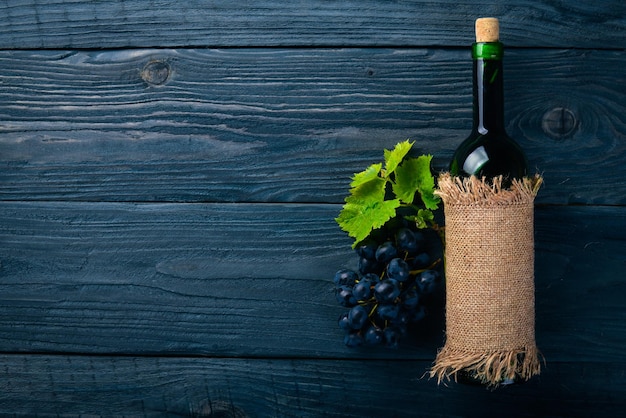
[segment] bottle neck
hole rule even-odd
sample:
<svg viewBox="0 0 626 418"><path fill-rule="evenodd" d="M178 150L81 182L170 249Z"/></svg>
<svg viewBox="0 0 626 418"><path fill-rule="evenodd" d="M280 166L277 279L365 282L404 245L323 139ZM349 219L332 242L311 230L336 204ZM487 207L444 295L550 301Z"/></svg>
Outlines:
<svg viewBox="0 0 626 418"><path fill-rule="evenodd" d="M473 129L482 135L504 132L504 110L503 87L503 76L502 65L503 47L500 42L474 43L472 47L473 69Z"/></svg>

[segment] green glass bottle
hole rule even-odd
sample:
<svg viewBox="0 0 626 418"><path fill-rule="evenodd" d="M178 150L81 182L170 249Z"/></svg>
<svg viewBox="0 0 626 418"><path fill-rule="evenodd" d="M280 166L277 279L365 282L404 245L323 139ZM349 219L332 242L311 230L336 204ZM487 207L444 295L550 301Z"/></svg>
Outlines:
<svg viewBox="0 0 626 418"><path fill-rule="evenodd" d="M470 135L459 146L455 152L450 167L451 175L466 177L473 175L479 178L485 177L489 179L501 175L503 176L503 186L509 187L513 178L524 178L528 173L527 159L522 149L506 132L504 120L503 69L502 61L504 49L499 39L499 21L494 18L482 18L476 20L476 41L472 46L473 70L473 125ZM482 381L470 371L462 370L457 373L457 381L466 384L483 385ZM504 379L499 384L503 386L522 382L517 379Z"/></svg>
<svg viewBox="0 0 626 418"><path fill-rule="evenodd" d="M503 174L505 186L513 179L525 177L528 172L527 161L524 153L517 143L506 133L504 121L503 69L502 60L504 50L503 44L499 42L499 27L498 20L494 18L481 18L476 21L476 41L472 46L473 70L473 126L469 137L461 143L455 152L449 169L453 176L472 176L492 178Z"/></svg>

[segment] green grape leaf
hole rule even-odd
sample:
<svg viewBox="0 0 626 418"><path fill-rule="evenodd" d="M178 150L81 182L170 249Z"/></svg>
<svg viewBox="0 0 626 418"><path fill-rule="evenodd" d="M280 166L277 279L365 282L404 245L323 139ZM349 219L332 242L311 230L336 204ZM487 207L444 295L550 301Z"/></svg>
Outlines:
<svg viewBox="0 0 626 418"><path fill-rule="evenodd" d="M360 205L368 205L373 201L383 201L385 197L386 180L377 176L370 180L350 189L350 194L345 198L345 202Z"/></svg>
<svg viewBox="0 0 626 418"><path fill-rule="evenodd" d="M351 184L351 187L355 188L360 186L372 180L377 179L382 168L382 162L377 164L373 164L363 171L358 173L354 174Z"/></svg>
<svg viewBox="0 0 626 418"><path fill-rule="evenodd" d="M341 229L354 239L353 248L370 235L373 230L380 228L397 215L397 209L403 207L412 207L415 211L415 215L406 218L413 220L422 229L434 224L434 216L433 211L439 206L439 199L434 193L434 179L431 173L430 164L433 156L407 157L414 143L407 140L397 144L392 150L384 150L384 162L371 165L361 172L354 174L351 180L349 194L345 199L345 204L335 220L339 225ZM413 206L418 192L423 204ZM391 183L391 190L387 189Z"/></svg>
<svg viewBox="0 0 626 418"><path fill-rule="evenodd" d="M417 214L406 218L415 222L418 228L426 228L434 223L434 215L432 211L427 209L419 209Z"/></svg>
<svg viewBox="0 0 626 418"><path fill-rule="evenodd" d="M400 205L400 201L397 199L383 201L381 200L372 200L366 203L363 200L360 204L352 203L346 203L336 220L343 231L348 233L355 240L351 248L355 248L357 244L369 236L372 230L382 227L388 221L395 216L396 210Z"/></svg>
<svg viewBox="0 0 626 418"><path fill-rule="evenodd" d="M387 177L396 170L396 169L410 150L414 142L410 142L408 139L404 141L399 143L391 151L386 149L384 150L385 170L385 174Z"/></svg>
<svg viewBox="0 0 626 418"><path fill-rule="evenodd" d="M372 230L382 226L395 215L395 210L400 204L399 200L385 200L385 189L387 181L379 176L375 176L370 180L359 185L350 190L350 195L345 198L346 203L336 220L342 230L355 239L353 247L368 236Z"/></svg>
<svg viewBox="0 0 626 418"><path fill-rule="evenodd" d="M427 189L425 190L420 190L421 197L425 207L432 210L436 210L439 206L440 201L440 197L434 194L434 189Z"/></svg>
<svg viewBox="0 0 626 418"><path fill-rule="evenodd" d="M435 195L435 180L431 172L431 163L433 156L431 155L423 155L417 158L420 162L418 175L421 180L418 189L425 207L432 210L436 210L439 206L440 200L439 196Z"/></svg>
<svg viewBox="0 0 626 418"><path fill-rule="evenodd" d="M434 178L431 173L431 165L432 155L422 155L418 157L406 159L396 170L395 177L395 181L393 185L393 190L395 194L403 203L412 204L415 198L415 193L419 192L425 207L433 210L437 209L440 201L439 197L434 194L435 185Z"/></svg>
<svg viewBox="0 0 626 418"><path fill-rule="evenodd" d="M420 168L420 159L407 159L404 163L397 168L395 174L395 181L392 186L394 194L404 203L408 204L412 204L414 200L415 194L417 192L422 180L419 176Z"/></svg>

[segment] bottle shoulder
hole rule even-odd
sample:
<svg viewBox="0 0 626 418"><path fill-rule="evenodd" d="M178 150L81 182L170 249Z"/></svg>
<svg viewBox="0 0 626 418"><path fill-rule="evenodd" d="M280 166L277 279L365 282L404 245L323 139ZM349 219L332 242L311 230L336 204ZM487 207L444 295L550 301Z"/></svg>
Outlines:
<svg viewBox="0 0 626 418"><path fill-rule="evenodd" d="M506 131L502 130L498 130L483 132L482 133L475 129L471 132L469 136L465 138L461 145L461 146L466 145L470 143L497 142L501 142L510 143L514 146L518 146L516 141L511 137L510 137Z"/></svg>
<svg viewBox="0 0 626 418"><path fill-rule="evenodd" d="M482 134L474 132L459 145L455 151L455 157L460 158L464 158L475 151L477 149L482 147L495 153L509 155L518 154L522 156L525 154L518 143L505 132L488 133Z"/></svg>
<svg viewBox="0 0 626 418"><path fill-rule="evenodd" d="M491 177L502 175L513 178L520 178L527 175L527 163L525 154L518 144L504 132L482 134L474 132L459 145L455 152L449 169L453 175L473 175Z"/></svg>

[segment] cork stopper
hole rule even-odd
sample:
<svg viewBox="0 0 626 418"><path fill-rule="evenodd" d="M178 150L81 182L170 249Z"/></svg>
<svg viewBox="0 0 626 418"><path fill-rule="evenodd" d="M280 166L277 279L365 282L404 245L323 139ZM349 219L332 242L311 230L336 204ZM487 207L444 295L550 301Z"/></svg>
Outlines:
<svg viewBox="0 0 626 418"><path fill-rule="evenodd" d="M486 17L488 18L480 18L476 20L475 25L476 38L476 42L499 42L499 22L497 18Z"/></svg>

